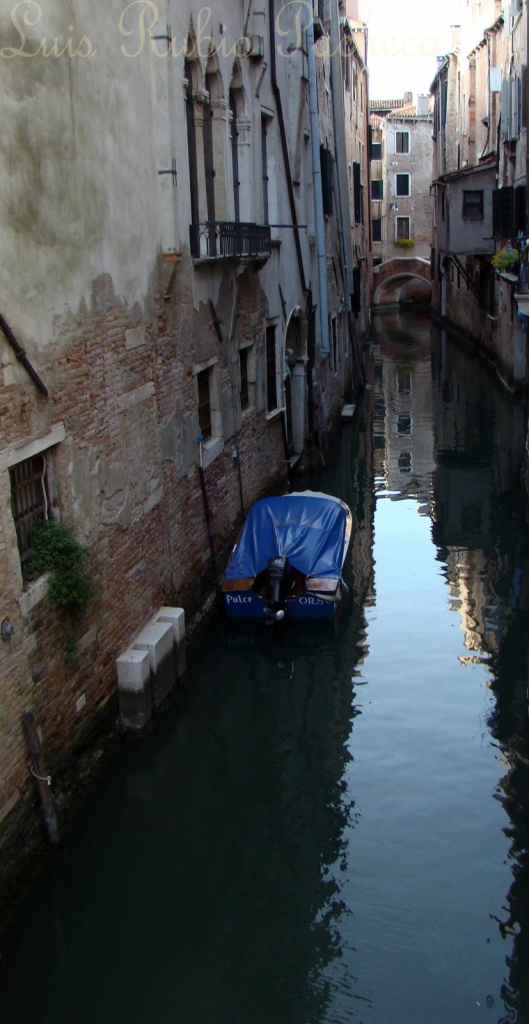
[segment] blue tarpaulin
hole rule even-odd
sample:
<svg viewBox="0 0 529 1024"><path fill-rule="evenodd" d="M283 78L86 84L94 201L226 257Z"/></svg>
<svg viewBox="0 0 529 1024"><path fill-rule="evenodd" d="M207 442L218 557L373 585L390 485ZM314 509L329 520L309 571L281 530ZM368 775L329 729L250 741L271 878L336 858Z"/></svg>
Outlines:
<svg viewBox="0 0 529 1024"><path fill-rule="evenodd" d="M347 520L346 507L335 498L315 492L308 491L262 499L254 504L248 514L240 536L233 550L226 572L226 580L252 578L267 567L268 559L274 555L286 556L294 568L305 575L315 578L340 578L342 569Z"/></svg>

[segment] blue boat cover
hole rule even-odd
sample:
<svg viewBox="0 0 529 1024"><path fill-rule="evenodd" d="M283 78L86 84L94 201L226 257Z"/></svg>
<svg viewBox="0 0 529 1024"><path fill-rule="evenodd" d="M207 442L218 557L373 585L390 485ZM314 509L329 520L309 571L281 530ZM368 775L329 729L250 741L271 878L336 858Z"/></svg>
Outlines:
<svg viewBox="0 0 529 1024"><path fill-rule="evenodd" d="M267 566L269 558L274 555L286 556L293 567L307 576L319 578L340 578L342 569L347 516L345 507L335 498L309 491L262 499L255 503L249 512L238 540L235 545L224 578L233 580L254 577Z"/></svg>

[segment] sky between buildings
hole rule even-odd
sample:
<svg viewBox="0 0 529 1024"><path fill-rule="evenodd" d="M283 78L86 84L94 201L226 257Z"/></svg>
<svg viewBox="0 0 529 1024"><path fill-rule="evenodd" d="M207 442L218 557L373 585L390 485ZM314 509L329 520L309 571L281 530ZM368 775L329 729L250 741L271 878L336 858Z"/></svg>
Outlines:
<svg viewBox="0 0 529 1024"><path fill-rule="evenodd" d="M369 92L370 99L401 98L405 91L412 91L415 97L417 93L428 93L437 68L436 56L449 52L451 45L451 25L460 23L459 0L407 0L403 5L393 0L359 0L359 19L368 25L368 46Z"/></svg>

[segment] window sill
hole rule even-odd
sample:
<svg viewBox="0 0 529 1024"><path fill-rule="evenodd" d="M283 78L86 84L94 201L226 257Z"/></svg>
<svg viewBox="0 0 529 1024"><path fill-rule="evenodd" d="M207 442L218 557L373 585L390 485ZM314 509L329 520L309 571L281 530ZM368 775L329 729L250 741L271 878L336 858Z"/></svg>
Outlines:
<svg viewBox="0 0 529 1024"><path fill-rule="evenodd" d="M276 409L271 412L267 412L266 417L266 423L272 423L279 419L283 414L284 410L281 408Z"/></svg>
<svg viewBox="0 0 529 1024"><path fill-rule="evenodd" d="M30 583L19 599L19 605L22 616L26 618L36 605L48 595L48 582L49 578L48 574L44 574L34 581Z"/></svg>
<svg viewBox="0 0 529 1024"><path fill-rule="evenodd" d="M202 465L204 469L208 468L215 460L219 456L223 449L224 443L223 437L213 437L202 443Z"/></svg>

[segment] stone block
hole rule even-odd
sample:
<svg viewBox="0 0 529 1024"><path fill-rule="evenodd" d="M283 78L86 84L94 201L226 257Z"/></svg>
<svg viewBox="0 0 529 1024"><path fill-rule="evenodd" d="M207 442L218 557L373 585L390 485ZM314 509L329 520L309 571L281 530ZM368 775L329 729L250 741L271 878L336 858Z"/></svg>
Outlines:
<svg viewBox="0 0 529 1024"><path fill-rule="evenodd" d="M145 726L152 716L152 699L150 657L148 649L137 649L129 648L117 660L119 703L121 721L125 727L134 730L140 730Z"/></svg>
<svg viewBox="0 0 529 1024"><path fill-rule="evenodd" d="M173 626L171 622L153 621L143 628L137 636L133 645L136 649L148 651L151 672L153 704L156 708L164 701L174 687L176 679L176 671L174 651Z"/></svg>

